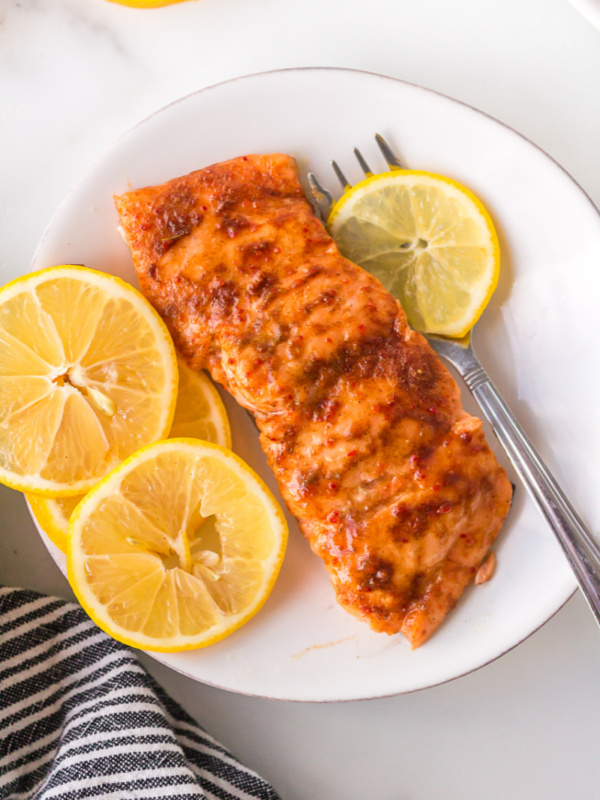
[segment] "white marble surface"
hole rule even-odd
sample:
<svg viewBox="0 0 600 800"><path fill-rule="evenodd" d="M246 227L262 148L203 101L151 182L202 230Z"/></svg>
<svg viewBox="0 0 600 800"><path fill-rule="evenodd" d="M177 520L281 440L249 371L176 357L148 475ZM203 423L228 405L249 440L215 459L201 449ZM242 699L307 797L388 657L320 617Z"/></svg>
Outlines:
<svg viewBox="0 0 600 800"><path fill-rule="evenodd" d="M116 137L157 108L196 89L242 74L293 66L344 66L400 77L470 103L520 131L560 162L600 206L600 32L566 0L370 0L194 0L159 10L140 11L97 0L0 0L0 284L26 272L45 225L73 182ZM499 661L449 684L413 694L382 700L325 705L284 703L240 696L194 683L145 658L148 668L197 719L248 764L270 779L284 800L463 800L596 798L600 796L597 721L600 711L600 633L578 594L545 627ZM69 588L42 545L19 495L0 486L0 583L24 586L69 597Z"/></svg>

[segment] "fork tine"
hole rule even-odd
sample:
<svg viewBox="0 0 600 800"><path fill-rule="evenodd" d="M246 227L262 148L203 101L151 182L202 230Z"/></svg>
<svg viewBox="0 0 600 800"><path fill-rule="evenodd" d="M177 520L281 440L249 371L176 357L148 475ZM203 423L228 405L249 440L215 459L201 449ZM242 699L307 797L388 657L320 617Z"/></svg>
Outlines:
<svg viewBox="0 0 600 800"><path fill-rule="evenodd" d="M366 177L371 177L373 173L366 161L362 155L358 148L354 148L354 153Z"/></svg>
<svg viewBox="0 0 600 800"><path fill-rule="evenodd" d="M380 134L376 134L375 137L377 143L390 169L406 169L399 160L386 141Z"/></svg>
<svg viewBox="0 0 600 800"><path fill-rule="evenodd" d="M333 199L331 194L326 188L322 186L317 177L314 173L310 172L307 177L311 190L313 198L324 221L326 221L331 211L333 204Z"/></svg>
<svg viewBox="0 0 600 800"><path fill-rule="evenodd" d="M336 161L332 161L331 165L336 176L342 187L343 191L345 191L351 188L351 185L343 173Z"/></svg>
<svg viewBox="0 0 600 800"><path fill-rule="evenodd" d="M326 221L333 206L333 199L331 194L320 182L315 174L311 172L307 177L315 203L324 221ZM384 138L377 132L375 139L384 158L390 169L406 169L400 161ZM332 160L331 165L344 193L351 188L351 184L336 161ZM358 148L354 148L354 153L365 175L370 178L374 173Z"/></svg>

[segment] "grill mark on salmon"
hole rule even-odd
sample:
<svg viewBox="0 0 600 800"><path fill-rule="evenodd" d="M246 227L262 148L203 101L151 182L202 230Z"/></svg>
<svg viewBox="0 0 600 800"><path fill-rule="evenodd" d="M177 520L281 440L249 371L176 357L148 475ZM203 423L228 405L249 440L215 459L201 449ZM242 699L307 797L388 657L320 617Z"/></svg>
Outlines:
<svg viewBox="0 0 600 800"><path fill-rule="evenodd" d="M325 563L339 603L375 630L392 634L402 631L414 648L422 644L438 627L474 577L500 531L510 506L512 487L484 438L481 422L463 411L457 385L424 338L409 328L403 310L372 275L344 259L305 199L294 162L288 155L252 155L217 164L163 184L129 192L114 198L142 291L163 317L178 347L193 368L205 368L256 418L262 447L277 478L281 494L311 546Z"/></svg>

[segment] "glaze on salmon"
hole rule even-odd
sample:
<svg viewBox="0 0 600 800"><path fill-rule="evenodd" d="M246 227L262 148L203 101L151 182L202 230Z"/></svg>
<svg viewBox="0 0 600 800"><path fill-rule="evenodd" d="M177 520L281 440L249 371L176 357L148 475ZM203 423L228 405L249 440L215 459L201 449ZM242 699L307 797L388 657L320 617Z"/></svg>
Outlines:
<svg viewBox="0 0 600 800"><path fill-rule="evenodd" d="M510 507L512 487L484 438L481 422L463 411L457 384L423 337L409 328L402 308L372 275L343 258L304 196L293 158L285 155L250 155L211 166L161 185L129 192L114 198L142 291L165 321L178 348L193 368L204 368L255 416L264 449L283 497L315 553L321 557L329 573L339 604L380 632L404 634L414 648L423 643L441 623L475 575L500 530Z"/></svg>

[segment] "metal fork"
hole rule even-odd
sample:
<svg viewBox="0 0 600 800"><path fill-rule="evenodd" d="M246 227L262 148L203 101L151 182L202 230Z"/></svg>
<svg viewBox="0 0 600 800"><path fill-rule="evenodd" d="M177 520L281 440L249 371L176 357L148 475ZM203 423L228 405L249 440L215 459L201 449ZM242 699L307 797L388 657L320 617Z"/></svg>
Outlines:
<svg viewBox="0 0 600 800"><path fill-rule="evenodd" d="M600 624L600 550L597 543L536 451L532 443L475 355L470 332L462 340L424 334L435 351L455 367L474 397L508 456L517 474L556 536L598 624ZM332 195L320 183L314 173L310 173L308 179L317 207L326 221L333 204ZM390 170L404 168L385 140L378 133L375 138ZM333 160L332 167L344 191L350 188L350 184L337 163ZM374 174L357 148L353 151L367 177Z"/></svg>

